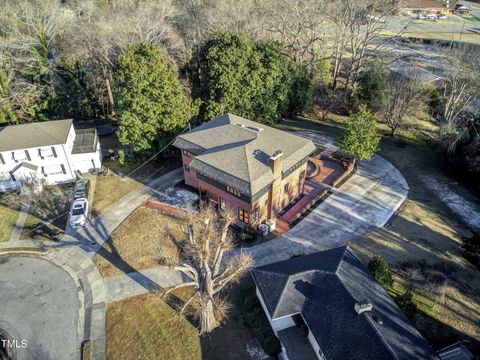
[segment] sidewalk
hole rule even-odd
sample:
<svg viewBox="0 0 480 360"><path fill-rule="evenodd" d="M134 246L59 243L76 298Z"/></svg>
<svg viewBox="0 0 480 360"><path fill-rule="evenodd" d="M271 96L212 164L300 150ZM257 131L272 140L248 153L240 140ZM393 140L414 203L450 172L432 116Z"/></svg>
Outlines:
<svg viewBox="0 0 480 360"><path fill-rule="evenodd" d="M148 269L139 272L135 272L117 276L105 278L106 294L107 302L115 301L129 297L159 290L163 288L168 288L190 280L189 278L179 271L163 267L157 267L159 268Z"/></svg>
<svg viewBox="0 0 480 360"><path fill-rule="evenodd" d="M19 213L19 215L16 221L16 223L11 235L10 241L15 241L19 240L26 220L28 216L28 213L30 208L30 204L27 206L22 207Z"/></svg>
<svg viewBox="0 0 480 360"><path fill-rule="evenodd" d="M67 225L63 241L70 242L80 242L86 244L97 244L102 246L104 242L108 240L112 232L139 206L151 197L156 195L160 191L164 190L173 184L183 179L183 170L179 168L153 180L141 188L133 191L108 208L101 214L91 220L85 227L74 229Z"/></svg>

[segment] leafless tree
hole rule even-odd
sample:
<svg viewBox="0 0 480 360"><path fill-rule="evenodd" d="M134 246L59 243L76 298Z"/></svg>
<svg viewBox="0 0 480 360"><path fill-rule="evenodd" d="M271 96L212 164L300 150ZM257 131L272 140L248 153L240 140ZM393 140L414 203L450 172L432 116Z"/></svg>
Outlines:
<svg viewBox="0 0 480 360"><path fill-rule="evenodd" d="M180 312L183 313L188 307L199 321L199 334L205 334L217 327L224 316L227 308L225 300L220 296L220 291L228 285L238 281L251 268L253 260L249 255L243 253L224 260L224 254L233 247L233 240L229 229L235 218L233 211L223 211L219 214L211 208L206 208L197 213L189 212L182 228L185 238L172 240L178 245L178 257L164 254L159 255L161 263L166 264L183 273L192 280L171 288L165 292L165 296L175 289L192 285L195 289L193 294L185 303Z"/></svg>
<svg viewBox="0 0 480 360"><path fill-rule="evenodd" d="M389 78L389 84L385 99L386 103L385 110L383 114L383 119L386 124L391 130L390 135L395 136L396 130L405 126L409 119L416 117L426 109L425 94L426 91L423 87L419 79L409 79L400 74L392 73Z"/></svg>
<svg viewBox="0 0 480 360"><path fill-rule="evenodd" d="M326 2L322 0L281 0L279 1L265 1L261 3L262 14L266 21L267 31L274 35L274 37L280 40L297 65L306 67L312 74L319 60L326 56L324 47L327 36L326 35L324 26L327 21Z"/></svg>
<svg viewBox="0 0 480 360"><path fill-rule="evenodd" d="M393 36L386 36L386 30L390 24L390 16L396 12L399 3L398 1L376 0L335 0L330 4L329 11L331 20L334 25L332 42L333 46L332 54L334 62L333 79L334 87L338 87L338 80L342 67L345 74L345 87L348 94L354 94L356 89L358 76L367 60L373 56Z"/></svg>

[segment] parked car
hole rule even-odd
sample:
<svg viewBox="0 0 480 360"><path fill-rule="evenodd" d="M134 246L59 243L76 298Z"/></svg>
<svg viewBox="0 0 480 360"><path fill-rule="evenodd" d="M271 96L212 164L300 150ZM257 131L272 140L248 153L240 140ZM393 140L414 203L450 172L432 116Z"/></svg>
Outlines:
<svg viewBox="0 0 480 360"><path fill-rule="evenodd" d="M420 20L424 20L427 18L423 15L419 15L418 18Z"/></svg>
<svg viewBox="0 0 480 360"><path fill-rule="evenodd" d="M71 208L69 222L72 227L76 227L85 226L88 220L88 214L89 206L88 201L85 197L74 200Z"/></svg>
<svg viewBox="0 0 480 360"><path fill-rule="evenodd" d="M90 190L90 181L87 179L81 179L77 181L76 181L74 189L74 199L83 198L89 199L88 198Z"/></svg>
<svg viewBox="0 0 480 360"><path fill-rule="evenodd" d="M448 16L444 14L442 14L436 17L438 18L436 19L441 20L447 20L448 18Z"/></svg>
<svg viewBox="0 0 480 360"><path fill-rule="evenodd" d="M439 18L435 15L433 14L429 14L427 15L426 16L426 20L435 21L439 20L437 19Z"/></svg>

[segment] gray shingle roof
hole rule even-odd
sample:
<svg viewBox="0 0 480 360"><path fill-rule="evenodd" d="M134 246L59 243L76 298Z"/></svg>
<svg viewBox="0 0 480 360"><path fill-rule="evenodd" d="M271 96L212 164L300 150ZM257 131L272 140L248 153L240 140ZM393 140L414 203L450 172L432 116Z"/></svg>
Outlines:
<svg viewBox="0 0 480 360"><path fill-rule="evenodd" d="M300 312L327 359L331 360L344 359L431 359L436 357L426 341L414 327L386 292L372 277L366 268L348 247L341 247L252 269L252 275L272 319ZM365 300L373 304L373 311L358 315L354 308L355 303Z"/></svg>
<svg viewBox="0 0 480 360"><path fill-rule="evenodd" d="M72 123L71 119L62 120L39 122L16 125L12 125L4 127L0 127L0 152L9 151L62 144L66 142Z"/></svg>
<svg viewBox="0 0 480 360"><path fill-rule="evenodd" d="M311 141L295 135L231 114L224 114L178 137L174 143L175 147L192 152L196 157L189 166L193 169L218 181L233 186L246 195L253 195L273 181L273 175L268 162L269 157L277 150L281 150L284 155L283 170L285 171L314 151L315 147Z"/></svg>

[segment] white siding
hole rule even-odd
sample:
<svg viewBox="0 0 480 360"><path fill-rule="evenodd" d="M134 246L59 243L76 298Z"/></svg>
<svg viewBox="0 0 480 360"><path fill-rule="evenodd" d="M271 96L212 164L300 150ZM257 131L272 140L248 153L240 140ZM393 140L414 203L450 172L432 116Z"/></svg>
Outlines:
<svg viewBox="0 0 480 360"><path fill-rule="evenodd" d="M265 313L266 314L270 324L275 333L284 329L295 326L292 316L286 316L281 318L275 319L272 320L266 307L262 297L257 287L256 292L257 296L259 299L263 309Z"/></svg>
<svg viewBox="0 0 480 360"><path fill-rule="evenodd" d="M48 146L0 152L0 188L8 189L15 185L10 174L19 165L24 162L37 166L38 170L33 174L40 180L42 180L49 184L65 183L72 182L76 179L75 171L87 172L92 169L101 167L101 149L99 140L97 143L97 151L90 153L72 154L72 151L76 133L72 125L65 144L56 144ZM22 177L18 173L17 177Z"/></svg>

